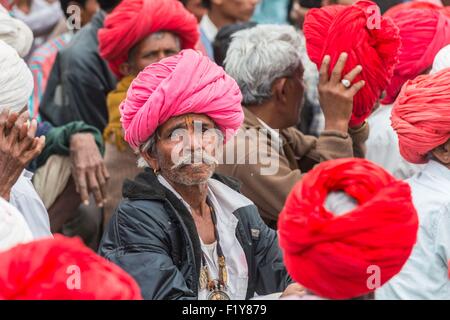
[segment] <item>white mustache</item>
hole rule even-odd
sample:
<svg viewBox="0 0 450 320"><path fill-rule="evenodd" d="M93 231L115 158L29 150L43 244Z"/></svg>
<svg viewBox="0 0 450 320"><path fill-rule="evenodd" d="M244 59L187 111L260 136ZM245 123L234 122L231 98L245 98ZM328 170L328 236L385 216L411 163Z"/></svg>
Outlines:
<svg viewBox="0 0 450 320"><path fill-rule="evenodd" d="M171 168L172 170L177 169L185 165L195 164L199 164L197 163L193 163L192 161L197 159L201 160L203 164L209 165L213 165L213 164L217 165L219 163L217 159L210 155L205 152L193 152L195 153L190 153L180 158L179 159Z"/></svg>

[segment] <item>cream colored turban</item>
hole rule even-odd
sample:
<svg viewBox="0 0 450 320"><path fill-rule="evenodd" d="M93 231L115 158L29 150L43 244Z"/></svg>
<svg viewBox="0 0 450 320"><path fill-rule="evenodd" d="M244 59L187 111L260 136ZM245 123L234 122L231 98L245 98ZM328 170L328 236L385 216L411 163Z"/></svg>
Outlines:
<svg viewBox="0 0 450 320"><path fill-rule="evenodd" d="M29 52L32 46L33 42L33 34L30 28L23 22L10 16L8 12L0 4L0 39L15 49L22 58L26 56Z"/></svg>

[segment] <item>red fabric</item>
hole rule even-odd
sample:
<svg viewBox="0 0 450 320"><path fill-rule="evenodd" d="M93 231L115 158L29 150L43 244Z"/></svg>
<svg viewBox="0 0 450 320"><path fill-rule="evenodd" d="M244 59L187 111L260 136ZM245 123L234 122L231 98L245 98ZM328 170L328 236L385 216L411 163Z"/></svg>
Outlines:
<svg viewBox="0 0 450 320"><path fill-rule="evenodd" d="M399 62L394 71L394 75L389 86L386 89L386 96L382 101L383 104L390 104L394 102L404 83L408 80L413 79L417 76L423 73L432 66L434 58L441 48L450 43L450 19L440 11L432 9L403 9L395 11L390 16L400 29L400 34L402 41L402 45L399 57Z"/></svg>
<svg viewBox="0 0 450 320"><path fill-rule="evenodd" d="M124 0L105 18L104 27L98 31L99 45L100 55L108 62L111 69L119 78L123 76L119 70L119 66L128 60L128 51L141 40L153 33L160 31L170 31L178 35L181 41L181 49L194 49L199 39L198 25L195 16L185 9L180 1L172 0Z"/></svg>
<svg viewBox="0 0 450 320"><path fill-rule="evenodd" d="M318 9L311 9L306 16L303 29L305 35L307 51L310 58L319 68L325 55L331 55L331 63L330 74L342 52L347 52L349 56L343 72L343 76L359 64L363 67L363 72L353 81L365 80L366 84L357 94L354 99L353 113L350 122L351 126L359 125L369 116L374 106L391 79L394 67L398 60L398 53L400 45L398 30L389 19L380 18L380 28L367 26L369 21L374 21L372 8L378 8L375 3L368 1L360 1L351 6L344 6L340 5L328 6Z"/></svg>
<svg viewBox="0 0 450 320"><path fill-rule="evenodd" d="M7 251L0 253L0 299L15 300L105 300L129 300L142 299L139 287L131 276L117 266L94 253L91 249L87 248L79 239L68 238L56 234L54 239L48 238L17 246ZM80 277L78 283L74 280L77 273Z"/></svg>
<svg viewBox="0 0 450 320"><path fill-rule="evenodd" d="M439 146L447 142L450 138L450 67L432 75L422 75L413 80L407 82L403 87L393 107L391 116L392 126L397 133L399 139L400 153L407 161L414 163L426 163L428 160L427 156L430 151Z"/></svg>
<svg viewBox="0 0 450 320"><path fill-rule="evenodd" d="M292 278L316 294L326 298L337 299L346 299L356 297L372 291L367 284L370 274L368 270L369 266L379 266L381 273L380 286L398 273L408 258L416 241L418 226L418 217L412 202L409 184L396 179L380 167L364 159L340 159L323 162L306 174L298 184L293 188L279 217L278 228L280 245L282 249L287 269ZM323 204L329 192L343 190L358 202L359 206L343 215L336 216L327 210Z"/></svg>

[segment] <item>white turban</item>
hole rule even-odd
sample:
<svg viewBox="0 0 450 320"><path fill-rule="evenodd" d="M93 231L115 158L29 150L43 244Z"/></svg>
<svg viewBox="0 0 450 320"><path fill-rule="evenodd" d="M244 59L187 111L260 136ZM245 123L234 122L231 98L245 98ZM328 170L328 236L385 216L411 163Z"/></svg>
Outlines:
<svg viewBox="0 0 450 320"><path fill-rule="evenodd" d="M30 28L23 22L10 16L8 12L0 4L0 40L2 40L15 49L22 58L26 56L29 52L32 46L33 42L33 34Z"/></svg>
<svg viewBox="0 0 450 320"><path fill-rule="evenodd" d="M16 51L11 47L1 40L0 41L0 111L8 107L11 111L18 112L22 110L26 106L34 88L32 73L22 58L20 58Z"/></svg>
<svg viewBox="0 0 450 320"><path fill-rule="evenodd" d="M14 207L2 198L0 198L0 251L4 251L18 244L28 242L33 240L32 234L22 214Z"/></svg>
<svg viewBox="0 0 450 320"><path fill-rule="evenodd" d="M450 67L450 45L447 45L440 50L435 57L434 60L432 69L430 73L433 74L446 68Z"/></svg>

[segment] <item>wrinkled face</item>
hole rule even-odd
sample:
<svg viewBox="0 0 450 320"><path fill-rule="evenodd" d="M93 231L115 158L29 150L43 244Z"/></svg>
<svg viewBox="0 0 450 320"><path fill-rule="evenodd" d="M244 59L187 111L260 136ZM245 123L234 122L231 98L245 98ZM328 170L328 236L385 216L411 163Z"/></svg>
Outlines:
<svg viewBox="0 0 450 320"><path fill-rule="evenodd" d="M234 20L241 21L249 21L253 14L257 4L258 4L259 0L217 0L212 2L216 4L221 11L223 15Z"/></svg>
<svg viewBox="0 0 450 320"><path fill-rule="evenodd" d="M121 67L122 74L127 75L133 75L135 76L146 67L151 64L178 53L181 51L179 42L174 34L169 32L159 32L149 36L142 40L130 50L128 62L123 64Z"/></svg>
<svg viewBox="0 0 450 320"><path fill-rule="evenodd" d="M193 14L194 14L198 21L199 23L204 15L207 13L207 9L202 5L202 0L188 0L185 5L186 9L192 13Z"/></svg>
<svg viewBox="0 0 450 320"><path fill-rule="evenodd" d="M208 116L199 114L189 114L181 116L174 117L170 119L158 128L157 133L156 149L154 154L141 154L151 167L157 170L164 177L173 183L185 185L198 185L206 182L212 175L218 162L215 158L215 152L217 148L222 142L221 133L215 128L215 124Z"/></svg>

